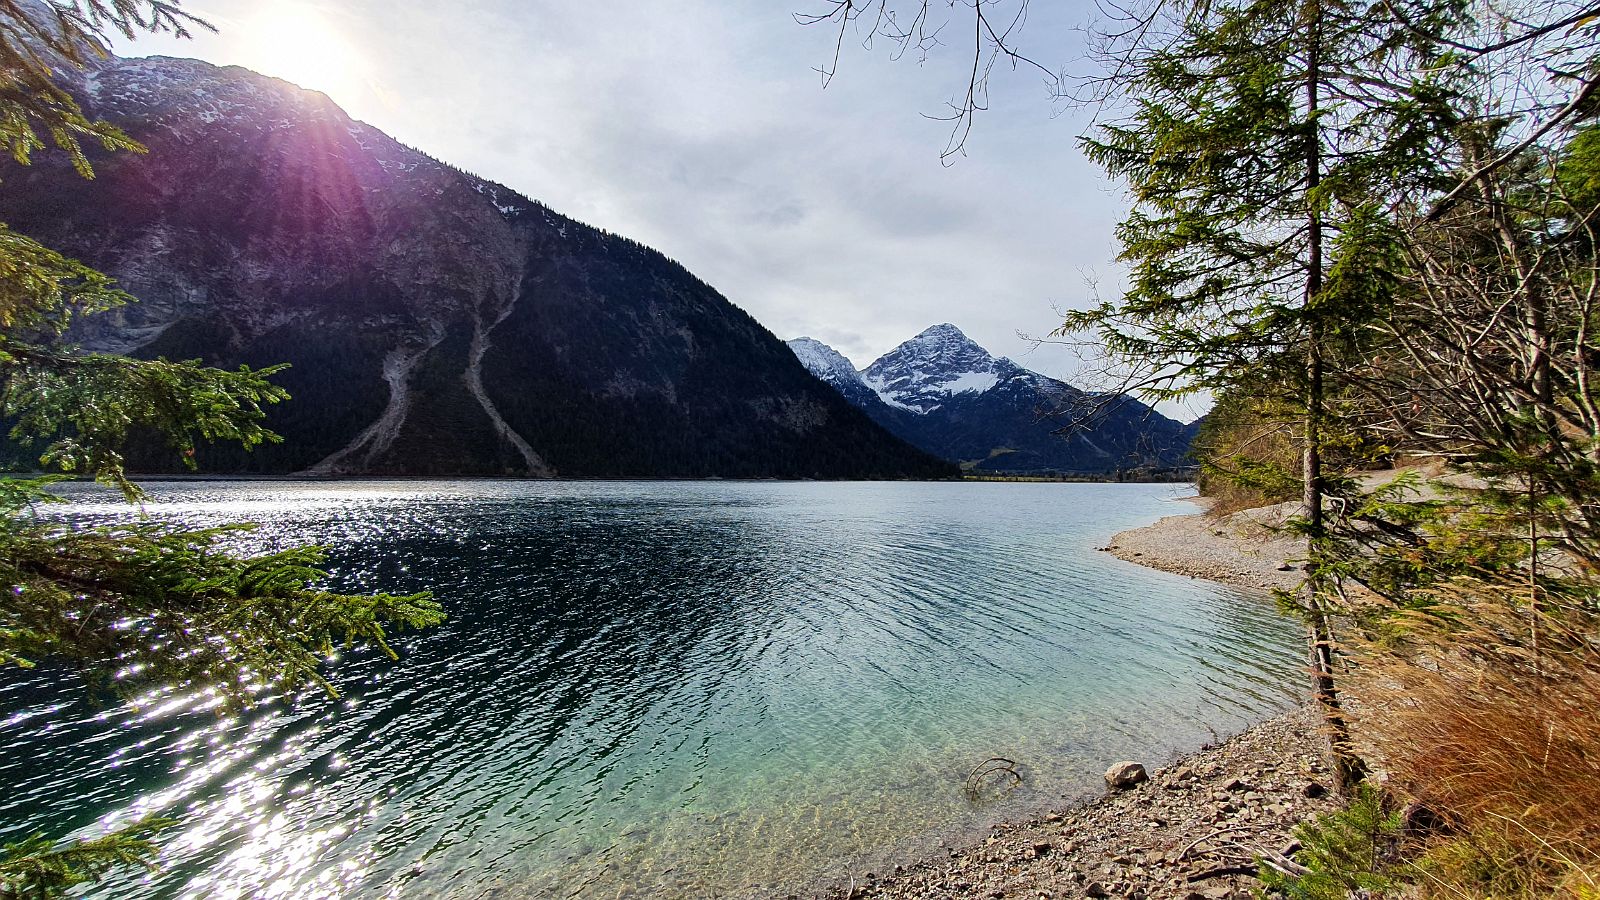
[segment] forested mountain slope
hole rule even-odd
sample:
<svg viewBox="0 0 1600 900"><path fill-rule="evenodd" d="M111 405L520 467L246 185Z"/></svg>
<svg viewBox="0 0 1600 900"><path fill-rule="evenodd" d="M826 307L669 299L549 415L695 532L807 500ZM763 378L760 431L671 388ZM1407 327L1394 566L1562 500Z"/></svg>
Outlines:
<svg viewBox="0 0 1600 900"><path fill-rule="evenodd" d="M96 179L78 179L58 154L4 170L0 220L113 276L142 302L83 322L72 336L86 348L151 357L199 358L218 366L292 364L278 379L294 397L272 411L270 425L286 439L248 454L227 446L201 446L197 461L210 472L787 477L943 476L949 468L895 439L807 373L780 340L686 269L645 246L570 220L519 194L441 163L348 116L326 96L248 71L179 58L112 59L75 78L73 86L89 113L117 124L148 147L149 154L95 154ZM130 468L150 472L173 468L169 450L136 446Z"/></svg>

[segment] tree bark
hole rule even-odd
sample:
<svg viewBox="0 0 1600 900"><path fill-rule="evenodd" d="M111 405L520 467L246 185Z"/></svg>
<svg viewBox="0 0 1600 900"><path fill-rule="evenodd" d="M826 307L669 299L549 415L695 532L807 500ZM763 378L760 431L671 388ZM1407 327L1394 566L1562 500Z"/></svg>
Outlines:
<svg viewBox="0 0 1600 900"><path fill-rule="evenodd" d="M1308 122L1311 132L1307 144L1307 180L1308 254L1304 307L1308 321L1307 382L1302 465L1304 514L1308 540L1308 559L1303 591L1308 624L1313 691L1329 735L1334 788L1340 795L1349 795L1367 774L1365 765L1355 752L1336 683L1334 637L1324 601L1328 594L1324 569L1327 541L1321 454L1325 398L1324 332L1320 308L1323 286L1324 226L1315 196L1321 182L1322 158L1319 129L1321 9L1319 0L1310 0L1306 79Z"/></svg>

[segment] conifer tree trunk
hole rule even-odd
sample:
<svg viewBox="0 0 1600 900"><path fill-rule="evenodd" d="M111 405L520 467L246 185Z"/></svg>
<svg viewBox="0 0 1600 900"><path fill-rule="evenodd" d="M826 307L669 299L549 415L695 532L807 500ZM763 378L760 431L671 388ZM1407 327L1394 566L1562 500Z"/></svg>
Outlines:
<svg viewBox="0 0 1600 900"><path fill-rule="evenodd" d="M1143 44L1157 29L1135 28L1110 38L1113 87L1136 100L1126 121L1102 126L1084 144L1093 159L1132 184L1139 209L1122 224L1123 259L1133 263L1133 283L1119 307L1110 304L1066 316L1058 336L1093 330L1115 354L1149 367L1153 392L1169 395L1266 391L1275 399L1303 405L1302 515L1309 546L1303 591L1293 599L1307 621L1311 685L1329 734L1336 787L1349 792L1364 774L1340 700L1332 616L1339 608L1342 522L1326 520L1323 446L1337 411L1329 402L1330 388L1360 330L1389 299L1392 263L1387 204L1434 180L1442 147L1456 140L1455 119L1443 105L1451 94L1448 75L1433 76L1436 48L1416 26L1380 10L1326 0L1238 0L1225 3L1179 3L1170 13L1171 36L1150 49ZM1443 20L1454 13L1430 6Z"/></svg>
<svg viewBox="0 0 1600 900"><path fill-rule="evenodd" d="M1324 226L1315 195L1321 183L1322 154L1319 130L1321 11L1320 0L1310 0L1306 74L1308 136L1306 181L1308 252L1305 299L1308 323L1306 395L1302 465L1304 515L1307 523L1308 561L1304 585L1314 697L1321 708L1330 743L1335 791L1348 796L1365 776L1365 766L1352 749L1348 722L1343 711L1334 674L1333 634L1324 603L1327 587L1323 566L1326 561L1326 526L1324 515L1321 447L1325 400L1325 331L1318 306L1323 287Z"/></svg>

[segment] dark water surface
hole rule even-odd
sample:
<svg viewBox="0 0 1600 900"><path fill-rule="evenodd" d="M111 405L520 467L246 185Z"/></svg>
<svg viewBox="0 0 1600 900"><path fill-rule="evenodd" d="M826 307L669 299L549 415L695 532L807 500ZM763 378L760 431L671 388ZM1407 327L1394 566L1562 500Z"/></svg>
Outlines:
<svg viewBox="0 0 1600 900"><path fill-rule="evenodd" d="M182 819L166 839L163 874L119 880L96 897L696 897L755 891L866 870L993 822L1091 792L1106 764L1122 757L1157 762L1286 707L1299 661L1295 628L1265 598L1143 569L1093 551L1116 531L1189 510L1174 486L963 483L587 483L364 481L151 484L150 516L194 526L249 519L263 526L240 543L261 550L309 541L329 545L338 589L435 590L452 618L443 627L397 640L398 664L355 652L331 666L342 700L311 696L219 720L202 696L168 692L138 704L98 708L61 672L0 673L0 842L34 831L95 830L152 811ZM992 754L1019 761L1027 781L1004 799L973 802L963 788L970 767ZM132 515L103 491L72 486L68 518L103 523Z"/></svg>

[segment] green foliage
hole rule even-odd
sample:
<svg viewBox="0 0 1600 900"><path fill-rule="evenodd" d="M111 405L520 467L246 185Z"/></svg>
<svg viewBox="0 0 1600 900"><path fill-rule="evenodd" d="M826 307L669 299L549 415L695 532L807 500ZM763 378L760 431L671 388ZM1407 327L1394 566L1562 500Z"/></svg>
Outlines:
<svg viewBox="0 0 1600 900"><path fill-rule="evenodd" d="M92 474L136 497L134 486L123 477L120 448L134 431L159 434L191 464L196 440L233 440L248 448L278 438L262 426L264 407L287 398L287 393L266 380L283 367L229 372L203 367L198 361L136 360L116 356L77 353L59 344L59 338L76 318L110 310L132 300L105 276L0 225L0 413L13 420L12 438L22 441L46 441L41 462L57 471Z"/></svg>
<svg viewBox="0 0 1600 900"><path fill-rule="evenodd" d="M1303 495L1302 467L1304 403L1273 395L1273 388L1251 381L1240 382L1219 395L1196 437L1192 452L1201 467L1200 492L1213 500L1212 512L1216 514L1300 499ZM1375 441L1364 430L1342 428L1344 401L1336 395L1331 402L1333 413L1322 428L1321 455L1326 472L1350 472L1382 467L1391 452L1389 446ZM1350 493L1339 478L1324 474L1324 490L1342 495Z"/></svg>
<svg viewBox="0 0 1600 900"><path fill-rule="evenodd" d="M132 298L114 287L109 277L47 248L0 224L0 330L6 335L58 336L78 317L111 309L130 302Z"/></svg>
<svg viewBox="0 0 1600 900"><path fill-rule="evenodd" d="M1300 487L1300 473L1272 460L1254 460L1246 458L1238 461L1237 467L1231 474L1233 482L1238 486L1253 491L1265 501L1279 502L1294 498ZM1213 463L1207 465L1208 471L1217 471L1218 467Z"/></svg>
<svg viewBox="0 0 1600 900"><path fill-rule="evenodd" d="M8 356L10 365L0 362L0 412L16 421L11 436L18 441L49 440L40 462L62 472L93 474L98 480L121 487L132 499L138 491L123 475L122 457L118 449L135 429L161 434L192 469L196 440L232 440L247 448L280 439L261 424L265 405L287 399L287 392L266 380L282 366L253 371L246 366L231 372L205 367L198 361L139 360L100 354L77 354L12 345L10 351L0 350L0 360Z"/></svg>
<svg viewBox="0 0 1600 900"><path fill-rule="evenodd" d="M1557 177L1574 210L1593 209L1600 205L1600 127L1590 125L1577 133L1568 144L1557 169Z"/></svg>
<svg viewBox="0 0 1600 900"><path fill-rule="evenodd" d="M35 152L46 148L45 139L69 156L81 176L92 177L92 167L82 145L86 141L109 150L145 151L141 146L112 124L89 120L73 96L56 82L61 69L77 69L106 52L100 38L112 31L131 37L142 31L188 36L190 27L211 27L180 9L178 3L159 0L44 0L36 6L22 0L0 0L0 73L5 81L0 93L0 143L19 164L27 165Z"/></svg>
<svg viewBox="0 0 1600 900"><path fill-rule="evenodd" d="M1337 575L1344 582L1356 584L1387 602L1350 611L1375 635L1398 640L1413 630L1418 614L1441 625L1454 617L1454 605L1448 600L1463 580L1501 579L1513 574L1528 560L1528 544L1508 536L1498 522L1500 516L1482 506L1479 492L1432 486L1427 489L1445 494L1431 499L1422 498L1423 480L1416 472L1408 472L1366 493L1356 492L1334 536Z"/></svg>
<svg viewBox="0 0 1600 900"><path fill-rule="evenodd" d="M1552 846L1527 831L1498 828L1481 828L1431 844L1412 864L1416 879L1440 897L1458 897L1527 900L1547 900L1551 897L1569 897L1575 900L1595 900L1600 894L1596 876L1600 876L1600 861L1581 847Z"/></svg>
<svg viewBox="0 0 1600 900"><path fill-rule="evenodd" d="M1301 448L1296 421L1302 413L1295 407L1263 396L1243 385L1220 395L1200 428L1191 451L1202 469L1197 484L1202 494L1213 499L1212 513L1219 514L1298 498L1301 493L1300 471Z"/></svg>
<svg viewBox="0 0 1600 900"><path fill-rule="evenodd" d="M263 687L290 693L308 681L332 691L317 670L336 645L373 644L392 657L384 626L417 628L439 623L443 615L427 595L341 595L314 587L324 578L321 548L305 547L241 558L218 546L219 541L250 526L193 531L148 524L83 529L38 521L12 508L0 528L0 578L12 588L0 596L0 660L25 665L49 656L68 660L103 685L125 695L145 685L194 685L214 688L235 705L249 702ZM10 485L13 496L43 489L41 485Z"/></svg>
<svg viewBox="0 0 1600 900"><path fill-rule="evenodd" d="M1289 876L1263 865L1260 876L1264 887L1293 900L1345 900L1360 891L1381 892L1391 890L1399 884L1400 870L1397 853L1404 830L1404 820L1400 812L1390 809L1384 795L1371 785L1363 784L1345 808L1318 817L1297 827L1294 835L1303 845L1295 860L1310 870L1305 875Z"/></svg>
<svg viewBox="0 0 1600 900"><path fill-rule="evenodd" d="M58 842L39 834L0 848L0 900L46 900L64 895L69 889L96 881L114 868L135 865L153 870L158 848L151 838L174 823L161 818L148 818L108 835L92 839Z"/></svg>
<svg viewBox="0 0 1600 900"><path fill-rule="evenodd" d="M1336 790L1345 791L1363 775L1338 698L1329 614L1343 597L1334 589L1324 501L1333 487L1322 456L1341 432L1329 425L1338 363L1359 358L1369 324L1389 305L1401 262L1395 219L1397 202L1408 190L1437 178L1440 153L1455 138L1458 67L1447 65L1436 32L1462 15L1456 4L1428 1L1382 5L1331 0L1285 3L1275 0L1206 0L1155 6L1124 34L1134 43L1113 54L1111 83L1129 101L1125 118L1102 125L1081 143L1088 156L1130 187L1136 206L1118 228L1131 285L1120 300L1066 315L1057 335L1091 333L1147 396L1165 400L1199 392L1258 391L1260 399L1297 407L1308 558L1301 605L1312 635L1314 691L1332 737ZM1236 469L1278 492L1287 486L1264 465Z"/></svg>
<svg viewBox="0 0 1600 900"><path fill-rule="evenodd" d="M1333 612L1350 617L1367 654L1363 723L1401 723L1364 736L1396 783L1469 830L1461 841L1442 842L1420 870L1400 860L1400 821L1365 787L1347 809L1302 830L1304 877L1264 876L1288 897L1337 898L1401 887L1434 896L1596 896L1596 815L1588 774L1600 752L1595 729L1592 653L1600 620L1600 397L1594 396L1600 311L1600 134L1593 97L1600 95L1600 23L1589 4L1558 2L1502 8L1448 0L1381 2L1226 0L1123 7L1127 29L1111 34L1111 94L1126 101L1123 118L1101 126L1083 143L1089 156L1130 186L1136 206L1119 231L1131 284L1121 300L1069 315L1058 333L1089 332L1158 399L1202 391L1218 397L1218 417L1200 437L1207 482L1266 500L1289 496L1296 449L1301 451L1304 516L1290 524L1309 542L1305 587L1278 598L1310 623L1315 674L1341 787L1352 741L1335 690ZM1340 474L1405 453L1444 461L1454 484L1429 484L1411 475L1371 490ZM1498 828L1504 847L1464 851Z"/></svg>
<svg viewBox="0 0 1600 900"><path fill-rule="evenodd" d="M1591 367L1600 349L1594 337L1593 293L1597 239L1593 224L1600 209L1600 140L1589 126L1513 160L1439 221L1416 216L1406 224L1405 258L1392 307L1374 326L1375 343L1359 376L1366 396L1349 418L1383 430L1411 451L1435 455L1471 479L1457 486L1435 485L1433 500L1403 496L1412 485L1402 481L1364 496L1351 495L1348 512L1336 525L1342 576L1381 598L1392 621L1375 626L1397 635L1413 614L1449 608L1438 600L1472 583L1521 583L1545 602L1596 609L1593 573L1600 569L1600 411L1591 392ZM1499 134L1491 127L1473 133L1484 141Z"/></svg>
<svg viewBox="0 0 1600 900"><path fill-rule="evenodd" d="M1221 392L1247 381L1295 398L1305 384L1304 356L1314 323L1324 344L1358 340L1360 323L1386 299L1397 257L1389 223L1376 199L1393 196L1403 185L1434 176L1434 157L1456 121L1448 103L1450 70L1432 65L1436 53L1424 36L1364 4L1324 1L1299 5L1258 0L1251 2L1181 4L1172 12L1174 35L1158 47L1133 49L1118 67L1133 112L1124 120L1101 125L1082 145L1090 158L1130 186L1137 206L1118 228L1124 259L1132 268L1131 286L1121 300L1067 316L1058 333L1092 332L1118 360L1143 371L1145 393L1163 398L1201 391ZM1324 228L1335 236L1329 249L1321 247Z"/></svg>

